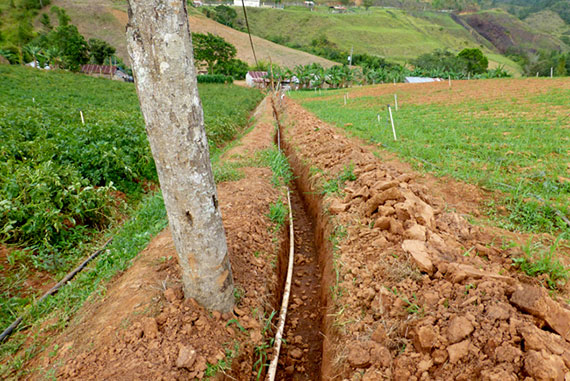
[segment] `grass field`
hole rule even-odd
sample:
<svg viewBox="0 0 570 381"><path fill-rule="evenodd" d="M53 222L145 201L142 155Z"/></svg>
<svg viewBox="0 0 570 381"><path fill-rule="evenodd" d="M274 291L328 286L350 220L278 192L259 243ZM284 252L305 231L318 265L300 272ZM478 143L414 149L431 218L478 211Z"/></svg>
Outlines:
<svg viewBox="0 0 570 381"><path fill-rule="evenodd" d="M429 171L504 192L503 203L508 212L505 217L494 215L502 226L515 230L559 232L564 231L568 234L570 230L548 205L554 206L570 217L570 79L521 80L505 79L501 80L454 81L450 90L448 83L385 85L348 90L349 100L345 106L343 98L347 90L326 91L322 93L304 92L291 93L292 97L321 118L336 125L365 140L380 144L383 148L396 152L401 158ZM387 124L387 104L394 106L394 94L398 95L400 110L393 113L399 141L393 141L391 128ZM531 195L538 196L548 202L541 202ZM489 208L490 214L497 209Z"/></svg>
<svg viewBox="0 0 570 381"><path fill-rule="evenodd" d="M297 44L308 47L314 39L323 36L343 50L349 52L353 47L355 53L365 53L382 56L390 60L403 63L424 53L429 53L436 49L449 49L455 52L467 47L480 47L487 54L496 53L491 43L481 44L465 28L453 21L449 14L433 12L418 12L416 16L402 10L373 8L368 11L359 10L345 14L330 14L327 7L318 7L314 13L303 7L289 7L284 10L253 8L247 11L253 34L271 40L279 40L289 44ZM510 71L517 74L520 70L519 66L503 56L499 61ZM238 15L243 19L243 13L238 8ZM490 60L497 59L496 55L491 55Z"/></svg>
<svg viewBox="0 0 570 381"><path fill-rule="evenodd" d="M116 236L107 254L74 282L74 286L30 311L26 325L56 307L65 320L99 284L127 266L129 262L167 222L160 193L149 192L157 178L133 84L88 77L83 75L59 72L45 72L29 68L1 65L0 71L0 214L0 330L4 329L38 295L52 285L80 259L100 246L111 235ZM222 146L242 131L247 124L251 113L263 96L260 91L232 85L200 84L199 89L204 109L205 121L212 158L216 161ZM0 353L12 353L22 340L12 340L9 347L3 347ZM80 109L85 117L85 125L81 123Z"/></svg>

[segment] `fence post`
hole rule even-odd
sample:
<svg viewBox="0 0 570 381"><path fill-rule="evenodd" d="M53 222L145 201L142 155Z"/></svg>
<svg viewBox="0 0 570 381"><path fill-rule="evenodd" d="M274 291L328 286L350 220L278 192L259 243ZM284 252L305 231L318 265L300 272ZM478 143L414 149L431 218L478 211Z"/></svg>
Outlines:
<svg viewBox="0 0 570 381"><path fill-rule="evenodd" d="M393 133L394 141L397 141L397 138L394 123L392 114L391 107L392 106L388 105L388 110L391 123L391 125Z"/></svg>

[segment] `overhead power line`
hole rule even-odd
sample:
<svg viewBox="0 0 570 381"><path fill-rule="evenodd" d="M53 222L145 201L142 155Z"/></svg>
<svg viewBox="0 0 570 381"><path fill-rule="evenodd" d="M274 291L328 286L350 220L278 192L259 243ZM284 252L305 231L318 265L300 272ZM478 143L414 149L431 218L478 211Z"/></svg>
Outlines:
<svg viewBox="0 0 570 381"><path fill-rule="evenodd" d="M250 30L249 21L248 23L247 13L245 5L244 0L242 0L242 6L246 23L248 33L251 46L255 62L256 66L258 66L258 62L257 60L253 42Z"/></svg>

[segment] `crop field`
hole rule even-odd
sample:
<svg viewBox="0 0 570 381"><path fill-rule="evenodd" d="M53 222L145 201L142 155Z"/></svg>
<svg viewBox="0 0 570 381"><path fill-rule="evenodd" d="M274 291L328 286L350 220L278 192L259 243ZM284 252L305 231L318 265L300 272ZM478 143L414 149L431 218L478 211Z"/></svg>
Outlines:
<svg viewBox="0 0 570 381"><path fill-rule="evenodd" d="M0 330L4 329L34 297L48 289L80 259L97 248L112 235L117 235L109 249L112 254L82 281L92 291L101 278L108 278L124 266L167 223L160 193L155 193L157 178L134 85L68 73L48 73L22 67L0 66L0 209L0 273L2 280L0 287ZM206 126L212 157L216 160L223 145L240 133L248 122L250 113L263 96L261 92L232 85L200 84L199 89L204 108ZM78 294L59 297L59 301L83 299L89 294L83 290ZM51 308L58 302L50 302L45 308Z"/></svg>
<svg viewBox="0 0 570 381"><path fill-rule="evenodd" d="M501 191L504 195L499 201L508 212L497 215L496 208L489 208L488 212L504 227L515 230L556 232L563 231L568 234L570 229L556 213L554 207L568 216L570 212L570 84L567 79L545 80L524 79L476 81L453 81L450 89L448 83L383 85L356 89L316 92L299 92L289 94L320 118L347 130L353 135L397 153L399 157L415 165L440 175L446 175L493 190ZM388 120L387 105L391 103L398 140L394 141ZM399 110L394 110L394 94L398 96ZM348 92L348 102L344 105L344 97Z"/></svg>

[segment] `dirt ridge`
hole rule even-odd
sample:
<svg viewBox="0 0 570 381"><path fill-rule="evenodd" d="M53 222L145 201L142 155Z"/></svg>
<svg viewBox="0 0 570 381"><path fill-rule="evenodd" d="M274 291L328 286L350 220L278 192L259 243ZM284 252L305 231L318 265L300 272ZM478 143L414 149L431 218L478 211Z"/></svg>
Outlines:
<svg viewBox="0 0 570 381"><path fill-rule="evenodd" d="M349 379L375 380L384 379L471 379L500 380L532 378L537 379L563 379L570 376L570 358L562 348L567 348L570 324L568 307L552 299L547 292L513 270L511 257L514 249L504 249L493 244L495 238L483 228L471 225L460 215L445 210L445 201L434 195L412 175L403 173L383 163L370 152L351 141L337 130L321 121L292 101L288 101L285 139L292 148L288 150L296 175L309 174L304 192L320 196L319 185L352 165L358 180L348 182L343 195L320 197L317 201L330 215L335 226L346 230L347 236L339 245L339 256L335 260L339 270L337 289L342 291L330 306L327 316L334 316L329 326L324 354L330 367L323 363L323 380L337 375Z"/></svg>

